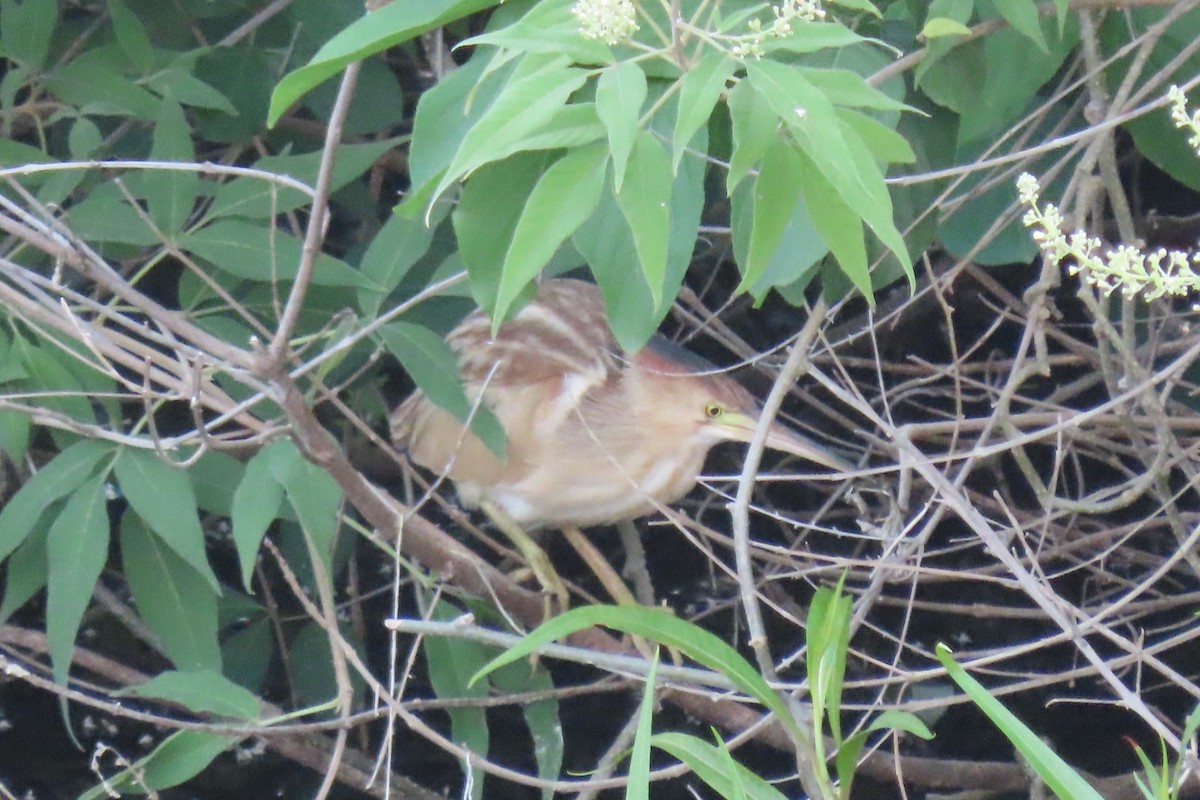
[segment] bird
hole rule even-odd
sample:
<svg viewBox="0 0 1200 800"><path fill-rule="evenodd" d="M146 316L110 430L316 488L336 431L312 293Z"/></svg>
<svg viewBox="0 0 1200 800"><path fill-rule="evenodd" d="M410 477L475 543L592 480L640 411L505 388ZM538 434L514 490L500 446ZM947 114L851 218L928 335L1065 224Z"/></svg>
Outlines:
<svg viewBox="0 0 1200 800"><path fill-rule="evenodd" d="M623 353L609 327L602 293L597 285L570 277L542 281L532 300L495 330L483 310L474 311L447 335L465 392L474 401L481 400L496 416L506 435L505 455L501 459L457 418L417 390L397 407L389 419L393 442L414 463L453 482L462 503L469 508L482 508L521 549L543 586L565 600L565 592L546 559L536 543L515 538L542 528L576 529L640 519L680 499L695 486L711 447L721 442L751 442L759 420L762 406L740 383L699 356L657 334L636 353ZM852 468L841 456L776 421L767 429L766 446L843 473Z"/></svg>

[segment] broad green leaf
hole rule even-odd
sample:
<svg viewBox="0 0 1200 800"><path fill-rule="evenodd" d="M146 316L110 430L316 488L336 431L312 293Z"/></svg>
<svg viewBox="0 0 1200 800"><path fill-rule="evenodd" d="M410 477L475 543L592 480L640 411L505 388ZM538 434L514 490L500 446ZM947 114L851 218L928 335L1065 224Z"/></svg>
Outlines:
<svg viewBox="0 0 1200 800"><path fill-rule="evenodd" d="M583 37L578 19L572 11L576 0L540 0L511 25L463 40L458 47L475 47L489 45L516 53L525 52L549 52L567 55L576 63L591 65L612 64L614 56L609 46L600 40Z"/></svg>
<svg viewBox="0 0 1200 800"><path fill-rule="evenodd" d="M146 172L142 176L149 214L163 234L172 239L182 230L194 207L200 184L199 176L193 171L164 170ZM179 104L170 98L164 98L154 130L151 156L152 160L190 162L196 160L191 138L191 129Z"/></svg>
<svg viewBox="0 0 1200 800"><path fill-rule="evenodd" d="M220 593L220 586L208 563L204 542L204 535L199 520L196 501L189 477L184 470L171 466L152 452L132 447L121 450L115 465L115 473L123 493L130 505L155 533L201 577L205 580L214 592Z"/></svg>
<svg viewBox="0 0 1200 800"><path fill-rule="evenodd" d="M830 0L835 5L855 11L860 11L868 13L877 18L882 16L878 9L868 0Z"/></svg>
<svg viewBox="0 0 1200 800"><path fill-rule="evenodd" d="M638 65L630 61L622 61L601 71L596 88L595 110L606 129L614 168L614 187L620 192L624 179L627 164L639 126L640 110L646 98L647 92L646 76Z"/></svg>
<svg viewBox="0 0 1200 800"><path fill-rule="evenodd" d="M25 143L9 139L0 138L0 166L7 167L50 162L55 160L42 150Z"/></svg>
<svg viewBox="0 0 1200 800"><path fill-rule="evenodd" d="M51 527L47 539L47 583L46 628L55 683L66 686L77 633L85 611L90 602L95 584L107 560L109 545L109 525L104 474L90 479L74 492Z"/></svg>
<svg viewBox="0 0 1200 800"><path fill-rule="evenodd" d="M311 202L312 196L297 189L281 186L259 178L240 177L221 185L216 189L212 206L206 212L207 219L225 216L237 216L252 219L271 219L287 211L302 207ZM403 140L395 137L380 141L358 144L343 144L338 147L330 184L330 192L335 192L363 174L386 152ZM252 165L257 169L287 176L311 186L315 182L322 154L318 151L296 155L274 155L261 158Z"/></svg>
<svg viewBox="0 0 1200 800"><path fill-rule="evenodd" d="M432 242L439 219L427 223L422 219L411 219L394 213L376 234L367 249L360 264L360 271L378 290L359 290L358 297L360 309L369 316L376 315L388 295L397 288L411 267L425 255Z"/></svg>
<svg viewBox="0 0 1200 800"><path fill-rule="evenodd" d="M719 50L708 53L686 72L681 80L678 115L672 139L672 170L677 171L685 149L698 129L707 122L737 66L737 62Z"/></svg>
<svg viewBox="0 0 1200 800"><path fill-rule="evenodd" d="M0 626L4 625L14 612L20 608L32 597L46 585L48 574L48 565L46 551L46 541L50 525L48 513L37 521L33 529L21 544L4 563L5 577L3 589L3 601L0 605ZM55 512L62 512L59 507Z"/></svg>
<svg viewBox="0 0 1200 800"><path fill-rule="evenodd" d="M650 131L640 131L636 140L630 164L630 173L622 188L616 195L617 202L626 218L635 243L640 265L656 306L663 301L663 290L666 273L670 224L670 203L673 180L670 158L657 138Z"/></svg>
<svg viewBox="0 0 1200 800"><path fill-rule="evenodd" d="M47 342L36 344L22 338L17 339L13 348L13 354L18 357L28 377L22 383L22 387L34 395L26 401L64 414L80 422L95 423L96 414L84 385L68 365L74 358L66 351ZM36 397L39 392L47 393L47 397Z"/></svg>
<svg viewBox="0 0 1200 800"><path fill-rule="evenodd" d="M741 264L743 276L738 291L743 291L759 282L775 254L795 208L805 176L803 172L805 162L801 153L786 141L778 138L764 155L761 168L754 182L753 207L753 219L745 262Z"/></svg>
<svg viewBox="0 0 1200 800"><path fill-rule="evenodd" d="M920 34L927 39L952 36L965 36L970 34L970 28L958 21L944 17L934 17L926 20Z"/></svg>
<svg viewBox="0 0 1200 800"><path fill-rule="evenodd" d="M234 493L231 515L232 535L238 554L244 586L249 591L260 545L270 524L277 518L283 498L284 488L271 474L272 449L288 446L281 440L268 445L253 456L247 464L241 480Z"/></svg>
<svg viewBox="0 0 1200 800"><path fill-rule="evenodd" d="M911 164L916 162L916 156L910 144L901 134L872 117L851 109L838 109L836 113L842 124L852 129L862 140L877 162L885 164L898 163Z"/></svg>
<svg viewBox="0 0 1200 800"><path fill-rule="evenodd" d="M430 636L424 639L423 646L430 682L437 697L443 700L479 699L488 696L488 687L484 682L473 686L470 681L472 675L486 663L494 649L466 639ZM487 755L489 744L489 733L485 708L463 704L447 708L453 740L476 754ZM464 762L462 768L473 772L471 797L476 800L483 796L484 775L481 769ZM437 621L450 621L460 616L462 612L441 601L432 611L431 618Z"/></svg>
<svg viewBox="0 0 1200 800"><path fill-rule="evenodd" d="M726 191L731 197L737 184L760 162L767 150L777 138L778 119L774 111L761 93L754 88L749 81L743 79L738 82L729 94L727 102L730 114L734 147L730 160L726 182Z"/></svg>
<svg viewBox="0 0 1200 800"><path fill-rule="evenodd" d="M802 20L794 20L789 23L791 33L783 37L768 37L763 44L764 53L769 53L779 50L802 54L815 52L826 49L843 49L866 40L860 35L839 22L810 22Z"/></svg>
<svg viewBox="0 0 1200 800"><path fill-rule="evenodd" d="M191 671L168 671L160 674L123 692L141 697L156 698L181 704L196 713L211 714L237 720L255 721L259 716L260 701L253 693L234 683L218 672L210 670Z"/></svg>
<svg viewBox="0 0 1200 800"><path fill-rule="evenodd" d="M1001 731L1022 755L1025 761L1061 800L1104 800L1086 780L1051 750L1049 746L971 676L954 660L951 649L939 642L935 649L936 655L951 678Z"/></svg>
<svg viewBox="0 0 1200 800"><path fill-rule="evenodd" d="M652 723L655 704L656 682L659 659L659 649L655 648L644 683L642 699L639 706L638 719L629 759L627 792L625 796L627 800L649 800L650 768L650 754L652 743Z"/></svg>
<svg viewBox="0 0 1200 800"><path fill-rule="evenodd" d="M199 731L184 730L174 733L161 743L152 753L131 766L80 796L80 800L103 800L111 796L108 790L123 790L133 793L144 793L147 789L154 790L170 788L186 781L203 771L218 756L239 740L237 736L220 736Z"/></svg>
<svg viewBox="0 0 1200 800"><path fill-rule="evenodd" d="M527 662L515 662L493 672L488 678L495 689L502 693L510 695L529 692L543 693L545 698L522 704L521 710L534 745L534 756L538 766L538 777L548 781L557 780L561 775L564 753L564 740L558 700L553 696L554 684L549 671ZM548 786L542 793L543 800L552 800L556 792Z"/></svg>
<svg viewBox="0 0 1200 800"><path fill-rule="evenodd" d="M30 535L46 510L56 501L75 492L94 474L99 463L114 452L112 446L96 440L83 440L64 450L30 477L0 510L0 559L6 557Z"/></svg>
<svg viewBox="0 0 1200 800"><path fill-rule="evenodd" d="M125 511L120 528L120 543L125 576L140 615L162 644L165 654L179 670L220 670L222 665L219 644L216 594L197 572L152 532L141 517L131 511Z"/></svg>
<svg viewBox="0 0 1200 800"><path fill-rule="evenodd" d="M235 488L243 475L244 465L228 453L223 451L210 449L193 462L188 471L196 496L198 508L209 513L228 518L231 512Z"/></svg>
<svg viewBox="0 0 1200 800"><path fill-rule="evenodd" d="M144 26L135 13L130 10L122 0L107 0L107 7L117 40L129 61L138 71L144 75L152 71L156 65L157 57Z"/></svg>
<svg viewBox="0 0 1200 800"><path fill-rule="evenodd" d="M296 276L301 258L303 241L282 229L270 230L269 222L261 224L233 218L219 220L181 237L181 246L225 272L240 278L268 283L291 280ZM341 260L318 252L312 272L312 285L319 286L365 288L372 285L360 272Z"/></svg>
<svg viewBox="0 0 1200 800"><path fill-rule="evenodd" d="M535 150L549 150L578 147L601 140L605 135L605 128L598 115L595 103L580 102L567 105L557 111L553 117L537 132L520 141L519 148L514 147L503 153L505 157L518 151Z"/></svg>
<svg viewBox="0 0 1200 800"><path fill-rule="evenodd" d="M654 735L651 744L689 766L706 784L723 797L731 798L739 791L751 800L784 800L785 796L765 780L744 766L736 764L737 783L740 788L736 789L726 767L728 763L719 749L690 734L671 732Z"/></svg>
<svg viewBox="0 0 1200 800"><path fill-rule="evenodd" d="M607 152L601 145L594 145L571 151L548 168L533 187L514 230L512 240L504 260L493 318L493 334L497 329L523 291L549 261L565 240L592 214L598 203L605 176Z"/></svg>
<svg viewBox="0 0 1200 800"><path fill-rule="evenodd" d="M59 15L58 3L54 0L26 0L19 2L8 1L0 3L0 53L34 72L44 66Z"/></svg>
<svg viewBox="0 0 1200 800"><path fill-rule="evenodd" d="M392 3L367 14L340 32L317 52L306 66L290 73L281 80L273 93L268 114L268 125L273 126L288 108L305 93L335 74L352 62L360 60L413 38L426 31L494 5L496 0L407 0L401 3Z"/></svg>
<svg viewBox="0 0 1200 800"><path fill-rule="evenodd" d="M771 289L787 287L802 291L815 275L818 263L830 250L815 227L802 194L792 210L775 253L768 262L758 282L747 289L756 301L761 301ZM736 263L746 264L751 231L753 226L754 196L754 184L741 183L731 199L731 220L733 232L733 250Z"/></svg>
<svg viewBox="0 0 1200 800"><path fill-rule="evenodd" d="M471 291L480 307L489 310L495 309L501 276L499 254L508 252L514 232L530 194L552 158L549 153L521 153L500 162L487 165L475 173L463 188L452 218L461 256L471 277Z"/></svg>
<svg viewBox="0 0 1200 800"><path fill-rule="evenodd" d="M861 76L849 70L843 69L795 67L795 74L801 76L826 97L839 107L866 108L884 111L896 111L913 110L910 106L896 100L872 86Z"/></svg>
<svg viewBox="0 0 1200 800"><path fill-rule="evenodd" d="M212 53L194 51L181 54L173 60L169 66L156 72L147 78L146 84L158 94L171 97L181 104L199 111L219 112L226 115L237 115L239 111L225 94L194 74L201 57ZM257 123L261 123L261 114L256 114L251 118ZM259 129L256 123L255 132ZM223 51L220 56L225 58Z"/></svg>
<svg viewBox="0 0 1200 800"><path fill-rule="evenodd" d="M871 297L872 291L867 252L860 215L847 205L834 187L811 161L807 153L800 153L807 179L801 185L805 206L815 228L836 259L841 270L866 297Z"/></svg>
<svg viewBox="0 0 1200 800"><path fill-rule="evenodd" d="M158 245L159 238L136 211L120 196L116 186L110 183L96 187L86 198L70 208L71 229L75 235L86 241L135 245L141 247Z"/></svg>
<svg viewBox="0 0 1200 800"><path fill-rule="evenodd" d="M523 57L498 95L483 115L465 135L457 153L436 187L433 196L438 197L451 185L485 164L522 149L522 142L549 122L587 78L587 71L569 66L569 60L564 57L531 54Z"/></svg>
<svg viewBox="0 0 1200 800"><path fill-rule="evenodd" d="M568 636L580 630L599 625L643 637L680 651L700 664L721 674L740 690L764 705L798 736L806 737L781 698L736 650L717 636L663 609L640 607L586 606L570 610L546 622L493 660L472 677L474 683L499 667L531 655L542 645Z"/></svg>
<svg viewBox="0 0 1200 800"><path fill-rule="evenodd" d="M293 510L304 532L325 562L326 574L332 578L331 571L334 536L337 530L343 495L341 489L329 473L302 457L290 440L286 440L283 446L272 448L270 452L270 473L284 489L286 497Z"/></svg>
<svg viewBox="0 0 1200 800"><path fill-rule="evenodd" d="M1038 8L1035 0L1001 0L993 4L1000 16L1027 39L1032 42L1044 53L1048 53L1049 49L1041 27Z"/></svg>
<svg viewBox="0 0 1200 800"><path fill-rule="evenodd" d="M463 391L456 367L457 357L442 338L425 327L404 321L395 321L379 328L380 337L389 351L400 361L419 388L435 404L464 422L471 416L471 403ZM503 459L505 451L505 434L500 422L488 408L480 404L471 420L471 429L499 459Z"/></svg>
<svg viewBox="0 0 1200 800"><path fill-rule="evenodd" d="M450 72L436 85L421 94L414 115L409 157L411 188L407 195L419 194L424 186L431 192L436 181L444 174L467 133L483 115L507 79L508 73L497 73L483 76L486 60L475 56L463 66Z"/></svg>
<svg viewBox="0 0 1200 800"><path fill-rule="evenodd" d="M97 51L91 51L69 61L56 69L44 78L45 87L62 102L78 107L85 113L99 115L132 116L151 122L158 116L160 100L151 93L114 71L111 66L99 57L92 57Z"/></svg>

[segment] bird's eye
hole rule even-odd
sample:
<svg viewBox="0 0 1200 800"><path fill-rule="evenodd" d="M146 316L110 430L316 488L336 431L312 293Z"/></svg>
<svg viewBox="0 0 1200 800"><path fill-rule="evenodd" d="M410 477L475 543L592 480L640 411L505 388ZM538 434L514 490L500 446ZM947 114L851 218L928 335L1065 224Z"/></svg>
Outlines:
<svg viewBox="0 0 1200 800"><path fill-rule="evenodd" d="M711 402L706 405L705 410L706 417L710 419L716 419L721 417L725 411L723 407L719 403Z"/></svg>

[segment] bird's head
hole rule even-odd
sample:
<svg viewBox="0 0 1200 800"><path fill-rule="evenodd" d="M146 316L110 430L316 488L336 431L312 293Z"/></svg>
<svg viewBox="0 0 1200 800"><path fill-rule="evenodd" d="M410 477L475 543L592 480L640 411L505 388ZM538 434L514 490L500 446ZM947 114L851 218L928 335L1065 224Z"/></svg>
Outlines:
<svg viewBox="0 0 1200 800"><path fill-rule="evenodd" d="M638 402L647 408L639 409L645 416L655 419L665 435L669 432L681 432L693 441L711 445L724 441L751 443L762 412L761 406L740 383L705 360L662 337L656 336L630 362L630 375L637 383ZM788 427L775 421L767 432L766 447L794 455L822 466L842 472L853 471L853 466L827 449Z"/></svg>

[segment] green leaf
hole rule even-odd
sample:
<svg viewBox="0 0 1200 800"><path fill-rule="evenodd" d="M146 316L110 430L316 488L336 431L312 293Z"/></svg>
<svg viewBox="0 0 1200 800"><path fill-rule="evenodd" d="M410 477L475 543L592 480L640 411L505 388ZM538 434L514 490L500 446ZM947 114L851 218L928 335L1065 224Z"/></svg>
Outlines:
<svg viewBox="0 0 1200 800"><path fill-rule="evenodd" d="M868 0L832 0L832 4L855 11L860 11L868 13L877 18L881 18L882 16L878 9Z"/></svg>
<svg viewBox="0 0 1200 800"><path fill-rule="evenodd" d="M294 510L302 528L324 561L327 575L331 575L333 544L343 497L341 489L329 473L304 458L289 439L282 446L270 449L270 463L271 475L284 489L288 502Z"/></svg>
<svg viewBox="0 0 1200 800"><path fill-rule="evenodd" d="M269 526L278 516L284 493L283 487L271 474L272 451L277 448L289 446L280 439L262 449L251 458L234 493L231 515L232 535L238 554L244 585L249 591L260 545Z"/></svg>
<svg viewBox="0 0 1200 800"><path fill-rule="evenodd" d="M836 259L841 270L866 297L871 298L872 288L865 240L863 235L861 217L845 203L835 188L812 162L807 153L801 153L801 159L804 165L806 180L801 186L806 209L815 228Z"/></svg>
<svg viewBox="0 0 1200 800"><path fill-rule="evenodd" d="M115 464L115 473L123 493L130 505L155 533L201 577L205 580L215 593L220 593L220 586L208 563L204 545L204 535L199 520L195 496L187 473L179 468L169 465L152 452L136 448L124 448L120 453Z"/></svg>
<svg viewBox="0 0 1200 800"><path fill-rule="evenodd" d="M360 273L379 289L360 291L358 297L360 309L369 316L377 314L388 294L396 289L412 267L426 254L432 242L437 223L427 224L424 220L407 218L394 213L376 234L367 249L360 264Z"/></svg>
<svg viewBox="0 0 1200 800"><path fill-rule="evenodd" d="M321 47L306 66L290 73L281 80L273 93L268 114L268 125L273 127L286 110L305 93L352 63L411 39L426 31L492 6L496 0L408 0L402 3L391 3L358 19Z"/></svg>
<svg viewBox="0 0 1200 800"><path fill-rule="evenodd" d="M150 698L156 698L180 704L199 714L212 714L230 719L252 721L258 719L260 702L256 695L231 681L218 672L209 670L191 671L170 671L162 673L121 693Z"/></svg>
<svg viewBox="0 0 1200 800"><path fill-rule="evenodd" d="M647 96L647 84L645 75L638 65L630 61L622 61L601 71L596 88L595 110L606 129L614 167L614 185L618 193L621 189L628 161L638 129L640 110Z"/></svg>
<svg viewBox="0 0 1200 800"><path fill-rule="evenodd" d="M475 47L489 45L515 53L526 52L558 53L567 55L577 64L611 64L614 59L611 49L602 41L585 37L581 34L579 20L572 11L575 0L542 0L535 4L514 23L498 30L471 37L461 42L457 47Z"/></svg>
<svg viewBox="0 0 1200 800"><path fill-rule="evenodd" d="M96 440L83 440L67 448L30 477L0 510L0 559L5 558L32 533L43 514L55 501L74 493L94 474L99 463L113 452L112 446Z"/></svg>
<svg viewBox="0 0 1200 800"><path fill-rule="evenodd" d="M811 602L806 622L807 673L815 723L820 724L823 719L827 721L835 742L840 744L842 740L840 724L842 685L849 642L852 602L850 597L842 593L840 583L836 591L823 586L816 592Z"/></svg>
<svg viewBox="0 0 1200 800"><path fill-rule="evenodd" d="M693 772L722 797L731 798L739 792L751 800L785 800L785 796L764 779L740 764L734 764L736 771L736 781L731 777L727 768L729 760L723 756L721 750L690 734L670 732L654 735L652 744L687 765Z"/></svg>
<svg viewBox="0 0 1200 800"><path fill-rule="evenodd" d="M470 676L487 662L489 653L494 649L466 639L430 636L425 638L423 647L431 685L437 697L443 700L479 699L487 696L488 688L485 684L471 685ZM462 703L448 707L446 712L450 718L452 738L458 744L481 756L487 754L489 745L489 733L485 708ZM472 798L477 800L483 796L484 776L480 768L463 762L462 769L471 771ZM461 611L442 601L432 609L431 618L437 621L451 621L461 616Z"/></svg>
<svg viewBox="0 0 1200 800"><path fill-rule="evenodd" d="M1001 731L1017 749L1028 763L1054 793L1063 800L1102 800L1101 796L1072 768L1056 754L1032 731L970 675L954 660L951 649L939 642L935 649L936 655L951 678Z"/></svg>
<svg viewBox="0 0 1200 800"><path fill-rule="evenodd" d="M592 213L597 206L604 181L607 158L607 151L599 144L571 151L550 166L537 181L524 205L503 263L493 318L493 334L527 286L551 259L562 244Z"/></svg>
<svg viewBox="0 0 1200 800"><path fill-rule="evenodd" d="M384 345L401 363L422 392L436 405L452 414L461 422L466 422L471 415L472 405L463 390L457 370L457 357L441 337L425 327L404 321L396 321L380 327L379 333ZM505 452L505 434L500 422L490 410L481 404L471 420L471 429L499 459L503 460Z"/></svg>
<svg viewBox="0 0 1200 800"><path fill-rule="evenodd" d="M188 470L197 501L198 508L211 514L228 518L230 514L236 485L241 480L244 469L243 463L224 451L210 449L205 452L192 464Z"/></svg>
<svg viewBox="0 0 1200 800"><path fill-rule="evenodd" d="M697 130L708 121L728 82L732 77L737 66L737 62L719 50L708 53L684 74L681 80L678 114L672 141L672 170L677 171L684 152Z"/></svg>
<svg viewBox="0 0 1200 800"><path fill-rule="evenodd" d="M303 241L282 229L271 230L268 225L232 219L221 219L181 237L181 246L225 272L240 278L268 283L294 279L300 264ZM312 272L312 284L316 286L367 288L371 284L360 272L341 260L318 252Z"/></svg>
<svg viewBox="0 0 1200 800"><path fill-rule="evenodd" d="M218 639L217 597L214 591L193 568L168 547L160 537L154 535L141 517L127 510L120 525L120 543L125 576L142 619L157 636L165 654L179 670L220 670L222 662Z"/></svg>
<svg viewBox="0 0 1200 800"><path fill-rule="evenodd" d="M1048 53L1049 49L1041 27L1037 5L1033 0L1000 0L993 4L997 12L1013 28L1034 44L1044 53Z"/></svg>
<svg viewBox="0 0 1200 800"><path fill-rule="evenodd" d="M642 130L637 137L630 164L630 176L616 196L617 202L626 218L636 246L640 265L656 306L663 301L663 290L666 273L670 224L670 204L673 179L670 159L663 146L651 132Z"/></svg>
<svg viewBox="0 0 1200 800"><path fill-rule="evenodd" d="M194 207L200 184L199 176L193 171L163 170L146 172L142 176L149 214L161 232L172 240L182 230ZM179 104L170 98L164 98L153 134L151 160L189 162L196 160L191 138L191 129Z"/></svg>
<svg viewBox="0 0 1200 800"><path fill-rule="evenodd" d="M99 51L89 51L57 68L44 78L45 87L62 102L79 107L82 113L99 115L132 116L151 122L158 116L160 100L151 93L116 72Z"/></svg>
<svg viewBox="0 0 1200 800"><path fill-rule="evenodd" d="M465 135L461 145L433 193L436 199L452 184L487 163L523 149L522 143L549 122L587 78L587 71L569 66L569 60L563 57L532 54L523 57L497 97L482 116Z"/></svg>
<svg viewBox="0 0 1200 800"><path fill-rule="evenodd" d="M734 148L731 156L726 181L726 191L731 197L739 182L761 161L767 150L777 139L778 119L773 109L760 92L747 80L740 80L730 93L727 102L730 113Z"/></svg>
<svg viewBox="0 0 1200 800"><path fill-rule="evenodd" d="M800 20L794 20L789 23L792 33L780 38L769 37L763 44L764 53L769 53L779 50L801 54L805 54L827 49L836 49L841 50L867 40L863 37L841 23L833 22L811 22Z"/></svg>
<svg viewBox="0 0 1200 800"><path fill-rule="evenodd" d="M801 153L787 142L778 138L763 156L762 165L754 182L753 207L753 219L745 261L741 264L743 276L738 291L743 291L759 282L776 253L780 242L793 214L805 176L802 172L806 164Z"/></svg>
<svg viewBox="0 0 1200 800"><path fill-rule="evenodd" d="M649 800L650 770L650 754L652 743L652 723L655 704L655 696L657 672L660 660L657 647L650 662L644 685L642 699L639 706L638 719L629 760L627 792L625 796L627 800Z"/></svg>
<svg viewBox="0 0 1200 800"><path fill-rule="evenodd" d="M131 766L80 796L80 800L103 800L111 795L108 790L122 790L134 793L170 788L186 781L200 773L219 755L240 739L235 736L220 736L203 732L185 730L174 733L161 743L152 753Z"/></svg>
<svg viewBox="0 0 1200 800"><path fill-rule="evenodd" d="M33 72L44 66L59 15L58 3L54 0L26 0L19 2L8 1L0 3L0 52Z"/></svg>
<svg viewBox="0 0 1200 800"><path fill-rule="evenodd" d="M117 40L129 61L138 71L144 75L152 71L156 65L157 57L144 26L137 16L120 0L107 0L108 11Z"/></svg>
<svg viewBox="0 0 1200 800"><path fill-rule="evenodd" d="M910 144L902 135L892 128L885 125L874 118L851 109L838 109L836 113L842 125L850 128L865 144L876 161L885 164L898 163L911 164L916 162L916 156Z"/></svg>
<svg viewBox="0 0 1200 800"><path fill-rule="evenodd" d="M4 625L14 612L20 608L35 594L45 586L48 578L48 567L46 551L46 541L50 524L49 513L37 521L34 527L22 543L11 555L5 564L5 575L3 595L3 601L0 605L0 626ZM60 512L62 508L56 508L55 513Z"/></svg>
<svg viewBox="0 0 1200 800"><path fill-rule="evenodd" d="M527 662L515 662L490 674L490 681L497 691L510 695L522 693L538 693L543 695L543 699L522 703L521 710L534 745L534 754L538 767L538 776L544 780L553 781L560 777L564 753L562 722L559 715L559 704L555 697L553 680L549 672ZM543 800L553 800L555 793L551 787L545 787L542 792Z"/></svg>
<svg viewBox="0 0 1200 800"><path fill-rule="evenodd" d="M107 560L109 544L109 527L104 474L90 479L74 492L51 527L47 539L47 588L46 629L55 682L66 686L77 633L85 611L90 602L95 584Z"/></svg>
<svg viewBox="0 0 1200 800"><path fill-rule="evenodd" d="M670 648L676 648L700 664L723 675L739 689L767 707L797 736L807 736L796 723L783 700L736 650L717 636L665 610L643 607L585 606L570 610L546 622L489 663L471 678L474 683L498 667L531 655L542 645L565 637L580 630L599 625L652 640Z"/></svg>
<svg viewBox="0 0 1200 800"><path fill-rule="evenodd" d="M932 17L927 19L920 34L927 39L952 36L965 36L970 34L970 28L958 21L944 17Z"/></svg>
<svg viewBox="0 0 1200 800"><path fill-rule="evenodd" d="M895 111L914 110L910 106L898 101L870 85L861 75L846 69L840 69L805 67L794 67L794 74L800 76L831 101L840 107L866 108L883 111Z"/></svg>

